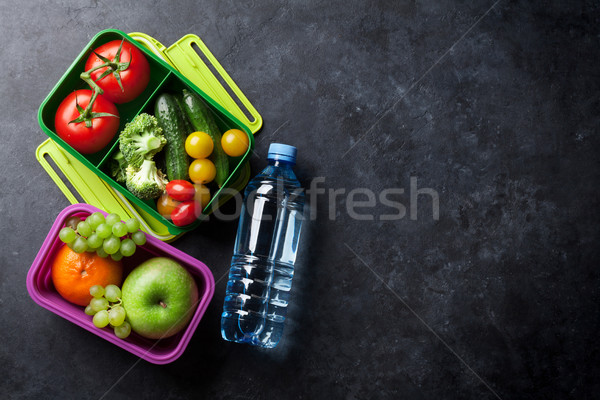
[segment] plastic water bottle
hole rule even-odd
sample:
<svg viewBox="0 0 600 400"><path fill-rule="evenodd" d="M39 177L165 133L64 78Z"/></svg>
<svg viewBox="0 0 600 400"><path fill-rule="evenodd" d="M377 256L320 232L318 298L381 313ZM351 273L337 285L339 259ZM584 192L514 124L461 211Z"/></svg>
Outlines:
<svg viewBox="0 0 600 400"><path fill-rule="evenodd" d="M296 160L296 147L274 143L269 148L268 157L269 165L250 182L245 191L226 293L221 321L221 333L225 340L241 343L247 343L271 349L277 345L282 335L292 281L303 216L304 202L304 194L292 169Z"/></svg>

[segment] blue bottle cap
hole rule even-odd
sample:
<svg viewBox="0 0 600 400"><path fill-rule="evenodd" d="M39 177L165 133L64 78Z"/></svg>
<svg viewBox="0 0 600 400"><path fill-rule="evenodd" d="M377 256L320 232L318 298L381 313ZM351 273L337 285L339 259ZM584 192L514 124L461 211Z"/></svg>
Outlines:
<svg viewBox="0 0 600 400"><path fill-rule="evenodd" d="M297 151L296 147L289 145L278 143L272 143L269 148L267 158L270 160L276 160L288 162L294 164L296 163L296 159Z"/></svg>

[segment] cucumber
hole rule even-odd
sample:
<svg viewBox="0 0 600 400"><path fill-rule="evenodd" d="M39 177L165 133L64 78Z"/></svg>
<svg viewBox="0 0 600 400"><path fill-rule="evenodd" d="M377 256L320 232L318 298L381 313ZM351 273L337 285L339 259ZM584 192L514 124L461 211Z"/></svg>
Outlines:
<svg viewBox="0 0 600 400"><path fill-rule="evenodd" d="M201 131L206 133L212 138L214 146L213 152L210 157L216 168L216 172L215 181L219 187L223 186L229 175L229 160L227 155L222 148L221 141L221 133L216 123L213 118L212 112L200 98L195 94L185 89L183 91L183 107L187 117L195 131Z"/></svg>
<svg viewBox="0 0 600 400"><path fill-rule="evenodd" d="M179 107L179 109L182 115L184 120L185 130L185 136L187 139L187 136L191 133L195 131L195 130L192 126L184 110L183 95L179 94L180 95L173 95Z"/></svg>
<svg viewBox="0 0 600 400"><path fill-rule="evenodd" d="M184 115L180 109L174 96L163 92L156 100L155 107L155 117L157 118L167 142L163 150L165 157L166 173L169 181L180 179L187 180L189 177L188 173L189 165L189 158L185 151L186 127Z"/></svg>

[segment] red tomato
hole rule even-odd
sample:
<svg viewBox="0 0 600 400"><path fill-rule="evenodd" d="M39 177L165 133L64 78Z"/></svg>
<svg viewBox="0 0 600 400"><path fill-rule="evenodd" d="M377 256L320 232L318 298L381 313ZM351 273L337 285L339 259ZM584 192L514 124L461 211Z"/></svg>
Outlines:
<svg viewBox="0 0 600 400"><path fill-rule="evenodd" d="M92 113L110 113L118 117L109 116L97 117L92 119L92 127L86 127L86 122L68 123L79 117L80 113L77 109L76 104L85 109L90 101L92 94L92 90L77 90L68 95L61 103L58 108L55 117L55 129L59 137L61 138L76 150L83 154L90 154L99 151L109 144L117 132L119 125L118 111L115 105L100 95L98 95L92 107Z"/></svg>
<svg viewBox="0 0 600 400"><path fill-rule="evenodd" d="M112 61L115 61L116 54L122 42L122 47L119 60L120 64L130 62L129 66L124 70L118 72L123 88L122 90L113 72L98 80L100 77L109 67L101 68L91 73L91 77L104 91L103 95L109 100L118 104L125 103L133 100L143 92L149 82L150 76L150 69L148 61L142 52L136 47L127 41L115 40L103 45L95 49L95 53L103 56ZM104 63L96 54L91 53L85 65L85 72Z"/></svg>
<svg viewBox="0 0 600 400"><path fill-rule="evenodd" d="M177 226L184 226L193 223L197 218L200 215L201 209L194 200L191 200L180 203L171 214L172 222Z"/></svg>
<svg viewBox="0 0 600 400"><path fill-rule="evenodd" d="M170 197L177 201L185 201L190 200L194 197L195 193L195 189L193 185L189 182L185 180L171 180L166 186L166 191Z"/></svg>

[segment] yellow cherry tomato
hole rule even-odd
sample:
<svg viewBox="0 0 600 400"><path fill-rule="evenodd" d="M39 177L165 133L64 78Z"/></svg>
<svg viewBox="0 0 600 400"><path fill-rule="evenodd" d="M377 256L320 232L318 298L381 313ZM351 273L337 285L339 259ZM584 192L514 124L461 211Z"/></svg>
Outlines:
<svg viewBox="0 0 600 400"><path fill-rule="evenodd" d="M214 164L211 160L207 159L196 159L189 165L189 175L192 182L197 183L203 184L211 182L215 178L216 174L216 169Z"/></svg>
<svg viewBox="0 0 600 400"><path fill-rule="evenodd" d="M236 129L232 129L225 132L222 136L221 140L221 144L223 149L226 154L232 157L237 157L245 154L249 146L249 140L248 135L244 132L240 130Z"/></svg>
<svg viewBox="0 0 600 400"><path fill-rule="evenodd" d="M171 220L171 214L180 203L180 202L173 199L165 192L157 201L157 210L161 215L167 219Z"/></svg>
<svg viewBox="0 0 600 400"><path fill-rule="evenodd" d="M185 149L187 154L191 157L196 159L205 158L209 156L213 152L214 144L212 138L208 134L204 132L197 131L188 135L185 142Z"/></svg>
<svg viewBox="0 0 600 400"><path fill-rule="evenodd" d="M207 186L200 184L197 183L192 186L194 186L196 191L195 190L194 200L201 206L201 210L205 210L204 209L209 202L211 197L210 193L210 189Z"/></svg>

